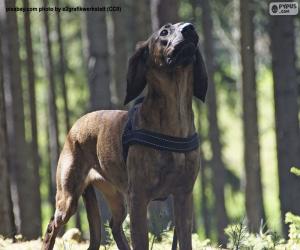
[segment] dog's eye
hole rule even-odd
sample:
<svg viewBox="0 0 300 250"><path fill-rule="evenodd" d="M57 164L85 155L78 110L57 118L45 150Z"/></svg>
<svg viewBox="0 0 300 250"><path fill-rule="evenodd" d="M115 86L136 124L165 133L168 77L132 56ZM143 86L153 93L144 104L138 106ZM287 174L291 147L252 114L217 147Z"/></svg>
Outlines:
<svg viewBox="0 0 300 250"><path fill-rule="evenodd" d="M167 36L168 35L168 31L165 29L160 32L160 36Z"/></svg>

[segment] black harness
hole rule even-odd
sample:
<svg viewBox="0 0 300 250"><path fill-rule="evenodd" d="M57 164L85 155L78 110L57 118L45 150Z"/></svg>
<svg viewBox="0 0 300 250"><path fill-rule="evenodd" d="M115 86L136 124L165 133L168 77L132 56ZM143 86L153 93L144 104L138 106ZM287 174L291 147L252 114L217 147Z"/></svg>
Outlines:
<svg viewBox="0 0 300 250"><path fill-rule="evenodd" d="M136 100L133 107L128 111L128 118L123 134L122 138L123 150L123 154L125 162L127 158L129 147L134 144L138 144L143 145L159 150L165 151L178 152L183 153L192 151L198 148L199 142L198 134L194 133L192 136L183 138L181 137L175 137L162 134L143 129L136 129L134 120L136 112L139 108L140 104L144 101L144 96Z"/></svg>

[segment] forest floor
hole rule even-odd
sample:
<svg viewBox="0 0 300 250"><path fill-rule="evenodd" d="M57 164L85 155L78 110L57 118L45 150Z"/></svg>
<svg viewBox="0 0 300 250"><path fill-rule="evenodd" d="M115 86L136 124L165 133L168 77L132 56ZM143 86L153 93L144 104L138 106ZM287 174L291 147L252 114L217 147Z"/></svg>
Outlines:
<svg viewBox="0 0 300 250"><path fill-rule="evenodd" d="M28 241L13 243L11 239L4 240L0 238L0 250L40 250L42 242L41 239L36 240ZM54 248L54 250L86 250L88 247L88 241L78 242L70 240L64 240L61 238L57 238ZM237 249L241 250L248 249L263 250L271 249L274 250L300 250L299 245L294 247L290 246L281 245L274 248L252 248L242 247ZM157 243L156 241L151 249L151 242L150 244L150 250L167 250L171 249L171 243L162 241L163 242ZM221 250L221 248L209 246L205 246L202 244L198 244L198 241L193 241L193 250ZM101 246L99 250L118 250L115 244ZM232 247L228 249L233 249Z"/></svg>
<svg viewBox="0 0 300 250"><path fill-rule="evenodd" d="M7 239L5 240L0 238L0 250L37 250L41 249L41 245L42 243L41 239L34 240L30 241L25 241L13 243L11 239ZM88 247L88 241L79 242L72 240L64 240L61 238L57 238L54 248L54 250L86 250ZM150 250L167 250L171 249L171 242L161 241L163 242L155 242L151 249L151 241L150 244ZM285 245L281 245L274 248L242 248L244 247L238 248L240 250L245 249L250 250L248 249L266 250L264 249L283 250L300 250L299 245L293 247ZM202 244L197 241L193 241L193 250L221 250L221 248L209 246L209 245ZM118 250L117 246L114 244L109 245L101 246L99 250ZM232 247L228 249L233 249Z"/></svg>
<svg viewBox="0 0 300 250"><path fill-rule="evenodd" d="M4 239L0 237L0 250L32 250L41 249L42 240L40 239L28 241L24 241L19 238L16 243L11 239ZM70 240L70 235L65 235L61 238L57 238L55 245L54 250L87 250L89 241L83 241L71 239L75 236L73 234ZM153 250L166 250L171 249L172 239L172 235L169 233L164 235L162 241L158 242L156 241L152 242L154 237L150 237L149 248ZM207 247L208 241L200 242L199 237L195 234L193 237L193 250L201 250L199 249L211 250L218 249L208 246ZM101 246L99 250L118 250L117 246L113 243L103 246ZM77 238L77 236L74 237Z"/></svg>
<svg viewBox="0 0 300 250"><path fill-rule="evenodd" d="M237 242L234 244L229 244L230 247L226 249L249 250L300 250L300 242L295 243L287 242L283 240L280 240L275 243L272 241L270 235L261 234L263 235L249 236L248 240ZM81 235L78 229L73 228L68 230L61 238L57 238L55 243L54 250L87 250L89 243L87 240L81 240ZM0 250L36 250L41 249L42 239L40 238L36 240L24 241L21 236L16 236L16 243L11 239L5 239L0 236ZM172 232L166 232L161 235L162 241L154 240L153 235L149 235L149 250L167 250L171 249L172 241ZM193 234L192 238L193 242L193 250L226 250L223 248L219 248L211 244L210 240L200 241L198 234ZM106 245L102 245L99 250L119 250L112 239L111 243Z"/></svg>
<svg viewBox="0 0 300 250"><path fill-rule="evenodd" d="M11 239L7 239L7 240L0 239L0 250L37 250L41 249L41 245L42 243L41 239L36 240L28 241L13 243ZM54 250L86 250L88 247L88 241L78 242L70 240L64 240L61 238L57 238L55 245ZM171 243L163 242L159 242L161 243L154 243L152 250L166 250L171 249ZM110 245L102 246L101 246L99 250L118 250L118 249L115 244ZM196 246L198 245L193 242L193 250L201 250L199 249L212 250L216 249L218 248L208 247L210 246L204 247L198 247Z"/></svg>

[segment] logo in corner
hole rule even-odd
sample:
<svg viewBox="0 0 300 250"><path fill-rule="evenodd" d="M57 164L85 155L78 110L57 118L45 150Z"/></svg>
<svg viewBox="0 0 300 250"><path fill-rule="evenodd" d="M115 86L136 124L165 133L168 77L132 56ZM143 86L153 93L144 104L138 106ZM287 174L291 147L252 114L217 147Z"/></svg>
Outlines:
<svg viewBox="0 0 300 250"><path fill-rule="evenodd" d="M297 15L298 13L298 3L296 2L271 2L269 5L269 14L272 15Z"/></svg>

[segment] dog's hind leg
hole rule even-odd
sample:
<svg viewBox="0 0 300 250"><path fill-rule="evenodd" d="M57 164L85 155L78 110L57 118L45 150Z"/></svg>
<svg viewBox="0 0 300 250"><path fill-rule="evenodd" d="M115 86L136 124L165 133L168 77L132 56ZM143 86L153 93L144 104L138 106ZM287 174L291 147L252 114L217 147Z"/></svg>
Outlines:
<svg viewBox="0 0 300 250"><path fill-rule="evenodd" d="M77 208L78 198L77 196L75 197L67 193L66 192L63 196L58 190L57 194L56 209L54 217L52 217L48 225L43 242L42 247L43 250L52 250L55 242L55 239L60 229L63 225L67 223L71 216L75 213Z"/></svg>
<svg viewBox="0 0 300 250"><path fill-rule="evenodd" d="M104 196L109 206L112 216L112 217L109 224L112 231L112 234L115 241L117 245L119 250L130 250L130 248L122 228L122 224L126 217L126 210L125 201L123 195L118 191L117 191L113 185L106 181L103 181L103 179L97 179L99 180L95 182L95 186L99 189Z"/></svg>
<svg viewBox="0 0 300 250"><path fill-rule="evenodd" d="M85 166L81 167L82 160L82 155L76 143L74 144L68 142L68 140L65 144L59 159L56 176L57 187L56 200L56 208L54 216L50 221L43 241L42 249L49 250L53 249L53 248L57 234L62 226L67 223L70 218L77 210L78 200L82 193L85 187L85 181L87 174L87 169Z"/></svg>
<svg viewBox="0 0 300 250"><path fill-rule="evenodd" d="M100 246L101 238L101 220L97 203L96 195L93 186L89 185L85 190L82 195L83 197L86 209L90 232L90 244L88 250L98 250Z"/></svg>
<svg viewBox="0 0 300 250"><path fill-rule="evenodd" d="M120 250L130 250L129 246L122 227L122 224L126 217L127 211L126 213L126 208L124 198L122 194L118 192L115 192L117 193L106 195L105 196L105 197L108 202L110 209L111 209L112 217L110 221L110 227L112 231L113 237L119 249Z"/></svg>

